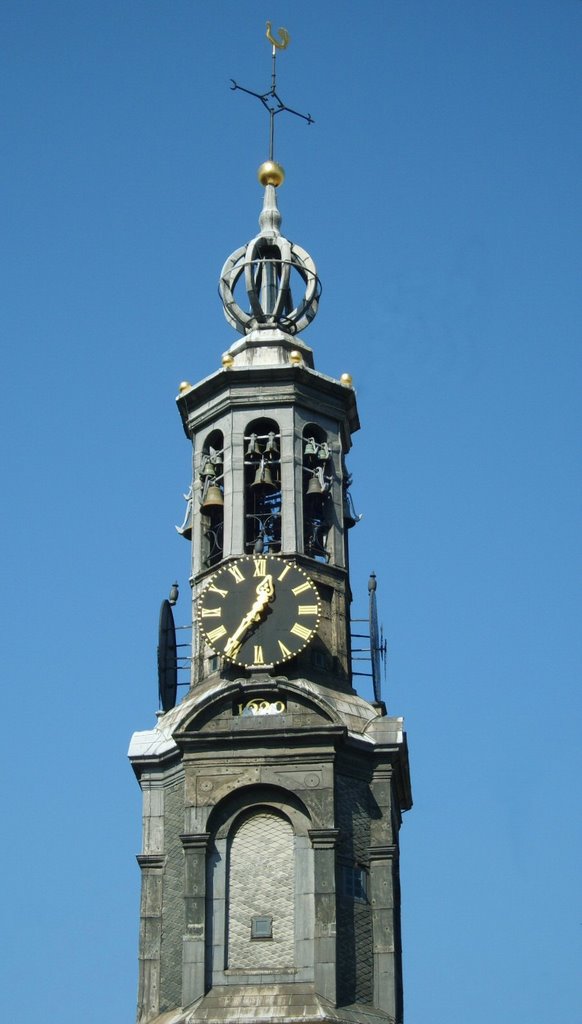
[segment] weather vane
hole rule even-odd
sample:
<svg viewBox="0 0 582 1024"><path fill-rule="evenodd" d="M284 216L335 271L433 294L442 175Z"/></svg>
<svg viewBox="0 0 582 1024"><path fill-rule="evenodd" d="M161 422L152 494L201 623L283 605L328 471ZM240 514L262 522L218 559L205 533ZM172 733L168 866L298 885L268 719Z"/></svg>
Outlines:
<svg viewBox="0 0 582 1024"><path fill-rule="evenodd" d="M284 28L278 28L279 40L273 35L271 22L267 21L266 26L266 37L272 45L272 68L271 87L266 93L260 94L243 87L232 79L232 89L242 91L259 99L269 114L269 160L274 161L274 134L275 116L281 112L286 111L307 121L308 125L315 123L310 114L303 114L285 105L277 93L276 88L276 63L277 51L286 49L290 41L289 32Z"/></svg>

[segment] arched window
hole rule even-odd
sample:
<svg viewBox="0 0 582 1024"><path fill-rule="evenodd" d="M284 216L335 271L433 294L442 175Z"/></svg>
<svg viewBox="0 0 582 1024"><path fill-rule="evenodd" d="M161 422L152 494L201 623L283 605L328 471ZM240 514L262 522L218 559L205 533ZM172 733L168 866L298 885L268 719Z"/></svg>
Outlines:
<svg viewBox="0 0 582 1024"><path fill-rule="evenodd" d="M276 553L281 549L281 471L279 426L274 420L262 418L252 421L247 427L244 438L245 524L245 549L247 553L258 552Z"/></svg>
<svg viewBox="0 0 582 1024"><path fill-rule="evenodd" d="M330 555L328 546L330 493L333 480L333 465L326 432L316 424L308 424L303 430L303 501L304 549L306 554L318 560L328 562Z"/></svg>
<svg viewBox="0 0 582 1024"><path fill-rule="evenodd" d="M201 517L201 564L206 567L210 567L220 562L223 556L224 500L224 439L221 430L214 430L208 436L203 445L200 462L199 473Z"/></svg>
<svg viewBox="0 0 582 1024"><path fill-rule="evenodd" d="M294 833L290 821L269 809L261 809L244 818L231 835L228 852L227 941L227 965L229 970L255 970L259 973L293 969L295 957Z"/></svg>

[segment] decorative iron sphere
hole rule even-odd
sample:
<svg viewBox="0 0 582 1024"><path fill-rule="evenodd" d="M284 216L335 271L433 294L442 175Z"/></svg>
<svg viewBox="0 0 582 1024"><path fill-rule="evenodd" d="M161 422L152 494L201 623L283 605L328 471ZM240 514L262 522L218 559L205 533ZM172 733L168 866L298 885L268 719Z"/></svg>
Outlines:
<svg viewBox="0 0 582 1024"><path fill-rule="evenodd" d="M234 364L234 357L229 353L227 352L222 355L222 366L226 369L230 369Z"/></svg>
<svg viewBox="0 0 582 1024"><path fill-rule="evenodd" d="M353 383L353 379L351 373L346 372L341 375L340 379L340 383L347 387L352 387Z"/></svg>
<svg viewBox="0 0 582 1024"><path fill-rule="evenodd" d="M291 350L289 357L290 362L294 365L302 365L303 359L301 353L297 350Z"/></svg>
<svg viewBox="0 0 582 1024"><path fill-rule="evenodd" d="M192 384L188 381L182 381L179 385L179 394L182 395L188 391L192 388Z"/></svg>
<svg viewBox="0 0 582 1024"><path fill-rule="evenodd" d="M280 186L284 182L285 174L283 167L275 161L270 160L265 162L258 168L258 179L262 186L272 185L276 187Z"/></svg>

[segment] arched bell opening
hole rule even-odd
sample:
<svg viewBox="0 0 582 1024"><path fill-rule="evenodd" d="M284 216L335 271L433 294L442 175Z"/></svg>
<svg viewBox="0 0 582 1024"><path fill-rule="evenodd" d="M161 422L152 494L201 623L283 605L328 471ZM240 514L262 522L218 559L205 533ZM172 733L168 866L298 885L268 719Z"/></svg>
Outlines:
<svg viewBox="0 0 582 1024"><path fill-rule="evenodd" d="M266 418L259 418L248 424L244 437L244 489L245 493L244 510L244 544L246 553L278 553L281 549L281 511L282 505L281 478L280 430L276 421Z"/></svg>
<svg viewBox="0 0 582 1024"><path fill-rule="evenodd" d="M199 477L201 524L201 564L208 569L223 560L224 512L224 438L221 430L213 430L206 438L202 448L199 467Z"/></svg>
<svg viewBox="0 0 582 1024"><path fill-rule="evenodd" d="M331 555L329 545L331 490L333 482L333 464L326 431L316 424L311 423L306 425L303 431L303 454L302 465L304 550L307 555L319 561L328 562Z"/></svg>

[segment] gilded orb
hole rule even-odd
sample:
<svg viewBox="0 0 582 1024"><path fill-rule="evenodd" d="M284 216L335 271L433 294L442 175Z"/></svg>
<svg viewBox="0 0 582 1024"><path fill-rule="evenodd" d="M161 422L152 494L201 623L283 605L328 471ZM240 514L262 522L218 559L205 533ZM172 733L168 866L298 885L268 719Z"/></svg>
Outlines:
<svg viewBox="0 0 582 1024"><path fill-rule="evenodd" d="M192 388L192 384L188 381L182 381L179 385L179 395L184 394Z"/></svg>
<svg viewBox="0 0 582 1024"><path fill-rule="evenodd" d="M262 163L258 170L258 179L262 186L270 185L279 186L284 182L285 174L283 167L279 163L269 160Z"/></svg>
<svg viewBox="0 0 582 1024"><path fill-rule="evenodd" d="M230 369L234 364L234 358L229 352L225 352L222 357L222 366L226 369Z"/></svg>
<svg viewBox="0 0 582 1024"><path fill-rule="evenodd" d="M347 387L352 387L353 383L353 379L351 373L346 372L341 375L340 379L340 383Z"/></svg>
<svg viewBox="0 0 582 1024"><path fill-rule="evenodd" d="M292 350L289 355L289 359L292 365L302 365L303 359L301 353L297 350Z"/></svg>

